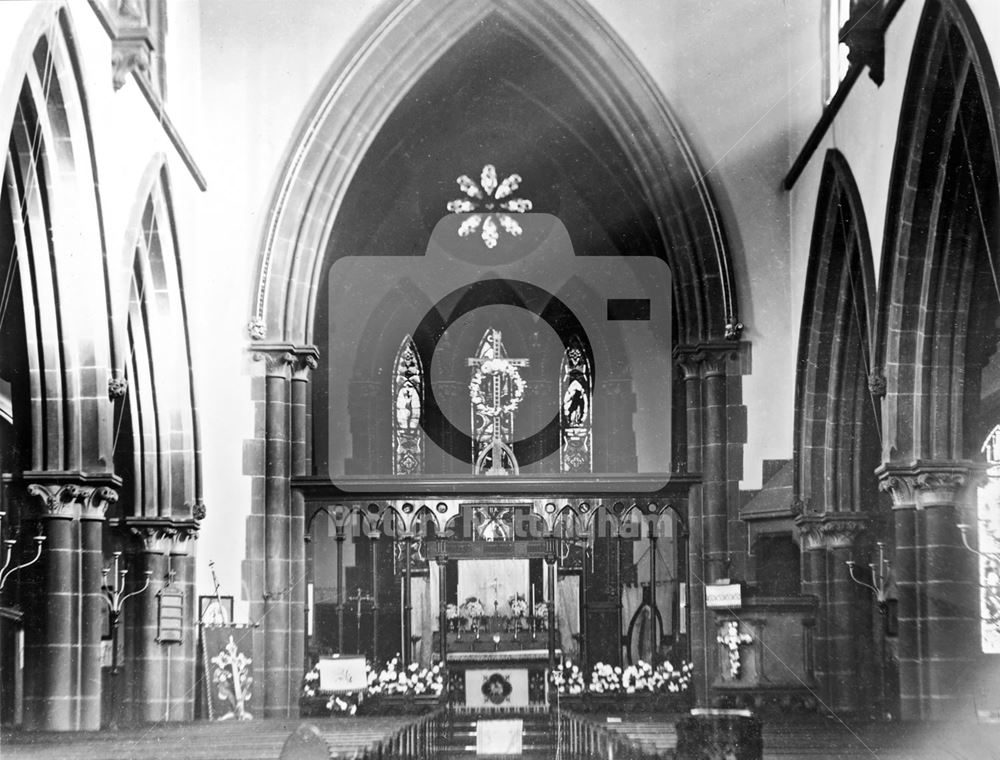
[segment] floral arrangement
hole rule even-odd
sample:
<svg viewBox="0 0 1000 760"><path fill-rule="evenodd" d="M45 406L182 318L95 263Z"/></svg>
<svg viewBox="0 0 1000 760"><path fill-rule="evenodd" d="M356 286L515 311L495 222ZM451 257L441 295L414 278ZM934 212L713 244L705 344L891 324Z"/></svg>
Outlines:
<svg viewBox="0 0 1000 760"><path fill-rule="evenodd" d="M526 384L515 366L505 358L492 358L481 363L476 370L469 385L470 397L473 404L477 411L488 417L504 415L513 412L518 406L524 395ZM511 385L509 399L505 404L496 399L487 400L484 384L486 376L501 375L507 377Z"/></svg>
<svg viewBox="0 0 1000 760"><path fill-rule="evenodd" d="M460 616L459 609L457 605L452 603L446 605L445 611L446 619L450 621L455 620Z"/></svg>
<svg viewBox="0 0 1000 760"><path fill-rule="evenodd" d="M717 636L717 642L725 646L728 651L730 670L731 676L735 679L739 678L741 663L740 646L748 644L753 640L751 635L746 633L739 633L739 625L737 621L729 621L722 626L724 631Z"/></svg>
<svg viewBox="0 0 1000 760"><path fill-rule="evenodd" d="M440 665L436 664L429 668L412 663L405 669L399 669L399 660L398 656L391 659L384 668L378 671L368 668L367 690L369 695L424 695L439 696L444 690L444 681Z"/></svg>
<svg viewBox="0 0 1000 760"><path fill-rule="evenodd" d="M566 659L557 667L551 672L551 680L559 695L570 695L575 696L583 694L586 688L582 672L570 659Z"/></svg>
<svg viewBox="0 0 1000 760"><path fill-rule="evenodd" d="M548 610L547 602L541 601L535 604L533 612L534 617L540 619L544 624L547 620Z"/></svg>
<svg viewBox="0 0 1000 760"><path fill-rule="evenodd" d="M483 605L477 597L469 597L461 607L461 614L466 620L468 624L476 624L485 614L485 610Z"/></svg>
<svg viewBox="0 0 1000 760"><path fill-rule="evenodd" d="M324 708L332 713L345 713L351 715L356 714L358 707L362 700L361 693L339 695L331 693ZM320 674L318 664L304 675L302 689L302 696L309 698L315 698L319 693ZM371 672L370 665L366 671Z"/></svg>
<svg viewBox="0 0 1000 760"><path fill-rule="evenodd" d="M523 595L517 594L510 597L508 601L509 606L512 616L516 618L521 618L526 617L528 605Z"/></svg>
<svg viewBox="0 0 1000 760"><path fill-rule="evenodd" d="M588 683L577 666L568 659L552 672L551 679L559 694L573 696L585 694L601 695L679 693L686 691L691 684L693 665L686 662L676 669L669 660L655 667L643 661L622 668L603 663L595 663Z"/></svg>
<svg viewBox="0 0 1000 760"><path fill-rule="evenodd" d="M355 715L366 696L389 695L419 695L440 696L444 688L444 678L439 664L427 668L413 662L405 669L400 669L398 656L388 661L383 669L375 669L369 663L366 667L366 690L348 694L330 694L325 706L330 713L343 713ZM317 665L304 675L302 690L302 696L309 698L328 695L318 692L320 675Z"/></svg>

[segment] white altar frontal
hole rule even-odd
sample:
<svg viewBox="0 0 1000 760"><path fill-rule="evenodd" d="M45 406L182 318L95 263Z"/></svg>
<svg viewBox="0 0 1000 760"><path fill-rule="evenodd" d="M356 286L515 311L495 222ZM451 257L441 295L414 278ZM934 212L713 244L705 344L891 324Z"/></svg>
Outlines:
<svg viewBox="0 0 1000 760"><path fill-rule="evenodd" d="M539 710L546 709L548 697L548 650L540 648L490 651L455 651L448 654L453 704L457 709L475 712L493 712ZM500 646L491 642L491 646Z"/></svg>

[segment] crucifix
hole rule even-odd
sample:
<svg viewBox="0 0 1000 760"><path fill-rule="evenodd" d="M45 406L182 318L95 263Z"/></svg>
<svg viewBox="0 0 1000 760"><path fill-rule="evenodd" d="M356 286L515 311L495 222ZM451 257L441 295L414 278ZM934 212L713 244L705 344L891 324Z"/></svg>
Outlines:
<svg viewBox="0 0 1000 760"><path fill-rule="evenodd" d="M509 441L512 431L503 427L512 428L513 413L523 396L525 384L517 368L529 366L529 359L512 359L505 356L501 331L490 328L481 342L477 357L468 359L468 366L476 367L470 387L473 404L473 420L474 438L475 472L493 476L518 474L518 465ZM504 459L509 463L509 467L504 466Z"/></svg>
<svg viewBox="0 0 1000 760"><path fill-rule="evenodd" d="M362 602L367 602L374 603L375 599L371 594L363 593L362 589L358 587L354 595L348 597L348 602L356 602L356 621L357 629L356 631L357 653L361 655L361 641L360 637L361 619L361 608Z"/></svg>

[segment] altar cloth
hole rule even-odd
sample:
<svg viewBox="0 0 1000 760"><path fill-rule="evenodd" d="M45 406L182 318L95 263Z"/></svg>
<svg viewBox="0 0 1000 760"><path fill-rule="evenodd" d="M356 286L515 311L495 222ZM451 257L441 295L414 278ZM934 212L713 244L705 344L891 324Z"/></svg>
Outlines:
<svg viewBox="0 0 1000 760"><path fill-rule="evenodd" d="M477 755L522 755L523 721L520 719L506 719L504 720L478 720L477 725L477 732L476 751Z"/></svg>

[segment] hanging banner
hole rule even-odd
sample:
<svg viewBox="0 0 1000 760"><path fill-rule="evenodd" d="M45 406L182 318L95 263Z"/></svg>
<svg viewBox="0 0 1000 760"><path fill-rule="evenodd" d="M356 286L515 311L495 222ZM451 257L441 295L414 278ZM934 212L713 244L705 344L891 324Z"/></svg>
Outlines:
<svg viewBox="0 0 1000 760"><path fill-rule="evenodd" d="M201 632L204 668L206 676L204 680L207 689L206 700L210 719L219 720L235 719L248 720L253 718L253 630L250 626L224 625L220 626L203 626Z"/></svg>

